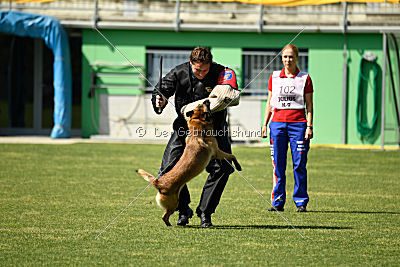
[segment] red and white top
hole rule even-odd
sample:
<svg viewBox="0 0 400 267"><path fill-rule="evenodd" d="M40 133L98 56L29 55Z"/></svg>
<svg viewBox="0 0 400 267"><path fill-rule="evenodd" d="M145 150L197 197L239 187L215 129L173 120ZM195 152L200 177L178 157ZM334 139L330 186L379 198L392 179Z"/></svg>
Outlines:
<svg viewBox="0 0 400 267"><path fill-rule="evenodd" d="M272 95L270 104L273 109L273 115L271 121L278 122L306 122L305 103L305 94L313 92L313 86L312 81L308 73L302 72L297 69L294 76L290 78L286 77L284 68L280 72L278 71L274 72L269 78L268 85L268 89Z"/></svg>

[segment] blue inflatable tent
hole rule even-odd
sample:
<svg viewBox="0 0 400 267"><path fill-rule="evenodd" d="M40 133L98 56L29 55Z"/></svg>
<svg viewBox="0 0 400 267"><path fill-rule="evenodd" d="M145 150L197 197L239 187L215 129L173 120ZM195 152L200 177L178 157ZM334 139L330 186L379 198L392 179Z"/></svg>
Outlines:
<svg viewBox="0 0 400 267"><path fill-rule="evenodd" d="M64 29L59 20L48 16L12 11L0 11L0 31L9 34L14 34L20 36L26 36L36 38L42 38L47 46L53 51L54 57L53 71L54 99L54 126L51 133L51 138L69 138L71 134L71 113L72 91L72 80L68 37Z"/></svg>

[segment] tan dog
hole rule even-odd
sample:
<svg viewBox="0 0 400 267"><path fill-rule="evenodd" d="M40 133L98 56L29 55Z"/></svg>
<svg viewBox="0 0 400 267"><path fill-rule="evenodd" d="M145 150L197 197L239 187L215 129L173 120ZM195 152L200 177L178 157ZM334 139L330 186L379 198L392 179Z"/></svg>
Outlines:
<svg viewBox="0 0 400 267"><path fill-rule="evenodd" d="M199 104L195 109L187 114L190 118L188 121L189 133L186 139L186 146L182 156L173 168L167 173L158 179L140 168L136 171L146 180L153 184L154 187L159 190L156 199L159 206L166 210L162 218L167 226L171 226L169 218L178 207L179 195L181 189L184 185L203 171L209 163L211 158L232 160L237 170L241 171L241 167L234 155L224 152L218 148L217 140L213 135L213 127L211 119L211 114L206 104Z"/></svg>

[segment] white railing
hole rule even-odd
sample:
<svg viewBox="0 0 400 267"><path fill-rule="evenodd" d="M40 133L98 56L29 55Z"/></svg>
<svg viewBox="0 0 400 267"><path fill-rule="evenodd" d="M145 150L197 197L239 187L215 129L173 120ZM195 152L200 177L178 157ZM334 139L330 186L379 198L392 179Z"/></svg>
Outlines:
<svg viewBox="0 0 400 267"><path fill-rule="evenodd" d="M177 31L188 29L213 30L218 28L235 31L257 31L261 33L265 30L270 30L280 24L281 30L285 27L292 27L300 25L310 25L316 27L335 27L336 30L343 26L343 17L347 17L348 24L352 26L360 26L364 27L373 26L389 26L400 27L400 8L399 4L379 3L348 3L346 8L344 3L315 6L306 6L288 7L253 5L234 2L224 2L186 1L176 0L172 1L130 0L60 0L42 3L21 3L10 1L0 1L0 10L15 10L53 16L59 19L65 24L75 25L79 27L89 27L95 25L112 28L131 27L164 28L168 29L173 28Z"/></svg>

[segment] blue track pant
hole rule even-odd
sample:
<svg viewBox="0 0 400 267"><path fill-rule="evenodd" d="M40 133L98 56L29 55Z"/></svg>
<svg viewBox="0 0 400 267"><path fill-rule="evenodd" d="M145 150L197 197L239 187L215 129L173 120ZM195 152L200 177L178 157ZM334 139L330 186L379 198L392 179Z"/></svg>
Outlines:
<svg viewBox="0 0 400 267"><path fill-rule="evenodd" d="M272 205L278 207L283 207L286 201L286 171L287 157L288 143L290 143L292 157L294 177L295 182L293 195L293 199L297 207L300 206L307 206L309 199L307 192L307 172L306 168L307 160L307 156L309 148L309 141L305 141L306 122L297 123L271 122L269 123L270 133L271 155L273 167L273 188L271 196Z"/></svg>

